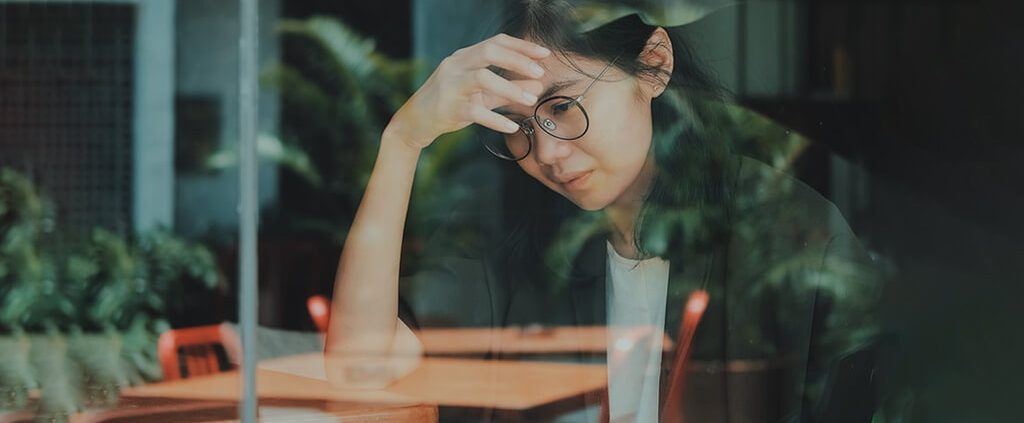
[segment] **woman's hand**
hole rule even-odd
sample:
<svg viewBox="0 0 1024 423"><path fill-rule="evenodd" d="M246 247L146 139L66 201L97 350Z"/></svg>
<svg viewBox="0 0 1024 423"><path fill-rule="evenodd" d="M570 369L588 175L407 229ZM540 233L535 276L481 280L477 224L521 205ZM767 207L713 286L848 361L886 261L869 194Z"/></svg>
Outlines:
<svg viewBox="0 0 1024 423"><path fill-rule="evenodd" d="M500 132L512 133L519 129L519 124L491 110L514 102L532 107L543 87L537 79L509 80L497 75L487 68L493 65L529 78L540 78L544 72L537 61L551 54L549 50L534 43L504 34L498 34L488 39L456 51L442 61L432 74L392 118L387 131L396 132L408 146L420 149L427 147L440 135L461 129L474 122Z"/></svg>

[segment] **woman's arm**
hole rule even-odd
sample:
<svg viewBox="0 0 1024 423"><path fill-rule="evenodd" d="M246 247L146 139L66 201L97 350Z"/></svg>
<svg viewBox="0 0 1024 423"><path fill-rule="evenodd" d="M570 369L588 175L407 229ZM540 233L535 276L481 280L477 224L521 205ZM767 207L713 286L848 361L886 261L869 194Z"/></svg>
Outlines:
<svg viewBox="0 0 1024 423"><path fill-rule="evenodd" d="M333 384L348 387L381 387L411 371L417 364L422 348L414 334L398 319L398 288L401 245L415 171L420 152L441 135L461 129L473 123L506 133L518 132L520 125L491 110L514 102L532 106L543 87L536 79L508 80L492 72L488 67L496 66L535 78L542 76L543 70L536 61L551 52L533 43L502 33L476 44L459 50L445 58L425 82L395 114L383 133L377 158L366 189L348 235L339 261L325 350L328 378Z"/></svg>
<svg viewBox="0 0 1024 423"><path fill-rule="evenodd" d="M398 288L400 249L416 165L421 149L411 146L399 127L390 124L383 134L377 158L365 192L347 237L339 262L335 283L335 292L325 349L330 361L327 368L329 379L336 384L380 386L415 369L422 348L415 336L398 317ZM385 358L387 363L367 364Z"/></svg>

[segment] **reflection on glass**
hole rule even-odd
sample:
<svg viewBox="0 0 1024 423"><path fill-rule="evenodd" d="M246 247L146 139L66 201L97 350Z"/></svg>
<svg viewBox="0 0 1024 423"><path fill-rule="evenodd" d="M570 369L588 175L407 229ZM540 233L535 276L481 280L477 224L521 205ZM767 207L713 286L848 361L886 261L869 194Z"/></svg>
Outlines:
<svg viewBox="0 0 1024 423"><path fill-rule="evenodd" d="M1016 253L1013 182L1020 179L1012 141L1018 121L1002 97L1022 93L1007 81L1021 69L1005 57L1006 11L986 5L863 5L859 3L676 1L325 2L260 1L258 68L238 61L239 2L0 2L0 420L237 420L242 342L236 316L238 274L259 274L260 310L254 341L262 420L373 417L405 421L900 421L917 420L998 421L1018 393L1014 274L1000 265ZM238 269L239 185L239 116L258 105L259 263ZM238 71L260 75L259 101L239 105Z"/></svg>
<svg viewBox="0 0 1024 423"><path fill-rule="evenodd" d="M731 412L773 422L792 415L813 420L843 410L874 414L873 392L861 383L871 378L873 350L879 331L876 311L882 276L835 206L788 173L810 145L807 139L748 109L733 104L695 56L680 29L660 30L631 14L580 34L569 10L553 3L512 10L502 34L466 47L447 57L386 126L360 207L349 229L339 264L327 336L328 380L340 388L357 386L374 378L380 389L404 389L446 354L469 360L500 359L492 365L556 360L578 365L581 375L598 362L608 384L594 397L586 384L558 384L583 402L554 414L567 419L724 421ZM479 179L478 183L498 192L492 203L466 196L461 203L424 201L433 208L408 210L412 222L424 211L443 216L443 223L414 251L404 250L402 233L415 163L443 144L433 138L462 129L468 120L487 128L478 140L496 157L516 162L501 179ZM586 113L579 119L541 113L551 109L537 94L556 95L563 88L566 101L587 90ZM461 413L442 408L442 418L473 420L503 407L492 402ZM456 81L455 75L472 74L489 65L504 70ZM416 363L386 361L420 353L427 355ZM505 91L514 87L535 97L525 102ZM499 114L460 113L483 105ZM557 132L571 122L584 123L570 134ZM433 399L443 406L455 406L458 398ZM625 66L608 67L623 50ZM462 348L440 347L438 336ZM545 73L531 73L530 63L540 64ZM494 51L504 51L509 59L496 60Z"/></svg>
<svg viewBox="0 0 1024 423"><path fill-rule="evenodd" d="M213 341L188 335L193 328L214 327L227 318L234 302L230 297L231 242L174 228L175 217L209 214L209 209L189 203L175 205L175 181L197 171L197 156L174 158L174 3L0 2L0 205L0 421L73 421L119 417L131 420L172 410L185 400L151 400L131 393L140 386L230 370L237 363L235 341L227 329ZM234 409L220 403L220 409L229 413Z"/></svg>
<svg viewBox="0 0 1024 423"><path fill-rule="evenodd" d="M135 236L123 236L98 226L86 229L82 237L74 236L75 230L63 231L53 214L61 206L40 195L33 183L24 175L8 168L0 171L0 202L4 224L0 234L4 247L0 262L4 302L0 311L3 327L5 408L16 410L31 406L42 416L66 416L80 409L112 407L117 404L119 389L165 378L156 349L158 337L175 325L194 321L194 314L210 304L222 282L213 254L207 247L158 229Z"/></svg>

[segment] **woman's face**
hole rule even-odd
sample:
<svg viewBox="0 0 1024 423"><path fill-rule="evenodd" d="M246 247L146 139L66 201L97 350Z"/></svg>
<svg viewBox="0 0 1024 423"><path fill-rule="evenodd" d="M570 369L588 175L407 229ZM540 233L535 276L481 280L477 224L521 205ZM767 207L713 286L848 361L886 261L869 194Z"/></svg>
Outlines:
<svg viewBox="0 0 1024 423"><path fill-rule="evenodd" d="M654 170L654 159L650 149L652 133L650 98L639 91L641 86L637 79L612 66L604 74L587 92L581 104L589 117L589 128L582 137L569 141L556 138L538 128L534 121L533 147L528 156L517 162L526 173L585 210L598 210L634 199L641 199ZM586 74L581 73L563 61L562 57L552 54L540 62L547 72L539 79L543 86L541 100L554 95L577 98L608 63L577 57L572 59ZM533 108L520 105L504 107L503 112L514 121L521 121L532 115ZM564 86L555 92L547 93L549 87Z"/></svg>

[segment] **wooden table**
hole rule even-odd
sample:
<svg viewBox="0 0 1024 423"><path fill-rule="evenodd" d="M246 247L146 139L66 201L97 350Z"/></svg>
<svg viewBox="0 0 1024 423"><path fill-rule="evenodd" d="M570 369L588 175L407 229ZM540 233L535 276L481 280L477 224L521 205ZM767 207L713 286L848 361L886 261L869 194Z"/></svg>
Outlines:
<svg viewBox="0 0 1024 423"><path fill-rule="evenodd" d="M373 416L374 421L437 421L437 407L496 409L505 412L523 412L575 402L584 396L599 393L606 384L606 366L543 362L480 360L452 358L425 358L412 373L383 390L359 390L335 389L326 381L323 354L306 354L261 362L257 373L257 391L261 403L290 407L301 406L318 409L330 413L362 413L358 416ZM141 386L125 390L121 395L128 399L151 398L197 400L234 403L240 397L239 372L226 372L220 374Z"/></svg>
<svg viewBox="0 0 1024 423"><path fill-rule="evenodd" d="M424 352L428 355L453 355L498 352L509 355L546 354L603 353L607 352L607 327L603 326L557 326L543 328L517 327L495 328L432 328L420 330L415 333L424 346ZM663 334L663 351L670 351L674 345L672 339Z"/></svg>
<svg viewBox="0 0 1024 423"><path fill-rule="evenodd" d="M180 397L151 397L127 395L120 398L116 407L84 410L66 417L70 423L134 423L157 422L163 423L222 422L238 422L238 399L224 400L214 400ZM383 404L305 400L280 400L261 398L259 405L259 418L261 422L293 422L297 423L328 422L415 422L436 423L438 419L438 407L425 404ZM37 416L33 411L38 405L38 401L32 401L25 410L13 412L0 412L0 423L33 423L39 421L50 421L49 416ZM63 421L65 416L60 416L57 421Z"/></svg>

